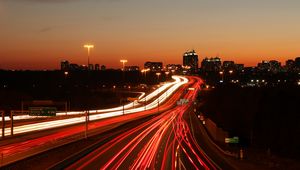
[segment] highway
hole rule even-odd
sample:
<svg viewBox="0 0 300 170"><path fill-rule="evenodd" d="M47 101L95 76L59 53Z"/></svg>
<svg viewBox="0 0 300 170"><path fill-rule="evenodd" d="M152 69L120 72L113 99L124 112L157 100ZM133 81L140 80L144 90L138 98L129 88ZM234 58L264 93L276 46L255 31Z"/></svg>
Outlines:
<svg viewBox="0 0 300 170"><path fill-rule="evenodd" d="M111 131L100 139L97 147L75 160L70 161L70 157L66 156L63 161L49 166L53 169L152 169L235 169L222 153L218 151L208 138L209 138L193 111L195 98L200 89L202 81L199 77L189 77L189 79L180 77L179 82L171 85L162 92L155 92L160 95L155 98L154 94L152 101L147 104L147 109L142 106L135 108L128 107L124 115L113 116L105 119L96 119L100 114L95 114L90 117L95 121L90 123L88 127L90 131L100 133L99 129L112 126ZM77 140L82 139L82 133L84 129L81 124L76 123L71 126L64 126L53 130L55 132L23 141L1 146L0 149L8 163L12 160L18 158L20 154L39 152L45 152L44 148L50 148L64 139L72 138ZM127 125L124 130L117 127L121 124L125 124L127 122L136 122L137 124L133 126ZM155 116L144 121L141 119L153 114ZM180 99L184 99L181 103L177 103ZM77 152L70 156L77 156ZM120 111L111 111L114 113Z"/></svg>
<svg viewBox="0 0 300 170"><path fill-rule="evenodd" d="M223 155L218 155L222 161L215 162L206 154L192 132L194 127L189 125L187 118L189 114L195 114L190 110L193 110L193 102L200 87L201 81L199 78L194 77L191 79L197 79L191 87L196 90L186 91L185 90L183 98L189 101L166 111L154 118L128 130L96 149L80 159L74 162L69 166L63 168L70 169L222 169L218 163L220 162L223 167L227 162L222 160ZM225 165L225 167L232 169L230 165ZM215 152L210 153L215 154Z"/></svg>
<svg viewBox="0 0 300 170"><path fill-rule="evenodd" d="M24 157L25 153L41 152L44 149L53 147L49 143L53 145L64 144L64 140L77 140L82 138L85 128L82 123L85 121L84 117L77 118L73 118L37 123L29 124L15 127L14 132L17 133L27 133L22 136L22 138L14 138L12 143L5 144L6 141L1 141L0 150L3 155L4 164L9 163ZM145 97L149 101L146 106L142 106L125 110L125 115L123 115L123 111L115 108L111 110L118 110L118 111L103 113L96 113L91 115L88 126L89 132L100 128L105 129L114 127L124 123L145 117L150 115L157 114L158 110L157 107L160 102L160 110L162 111L173 106L174 104L179 98L189 79L182 77L174 76L175 82L167 83ZM43 148L41 149L36 151L35 148ZM9 133L9 128L5 131ZM30 132L36 132L34 133L28 133Z"/></svg>

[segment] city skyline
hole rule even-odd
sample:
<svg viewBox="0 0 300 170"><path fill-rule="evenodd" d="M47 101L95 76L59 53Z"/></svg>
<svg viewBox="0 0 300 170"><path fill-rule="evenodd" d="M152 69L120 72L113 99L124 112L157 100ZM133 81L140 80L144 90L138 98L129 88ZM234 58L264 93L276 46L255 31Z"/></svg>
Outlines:
<svg viewBox="0 0 300 170"><path fill-rule="evenodd" d="M13 1L1 0L0 5L0 19L3 23L1 27L0 68L5 69L54 69L59 68L58 62L64 59L85 65L87 60L86 51L81 45L88 43L96 44L91 53L91 63L99 63L114 68L120 68L120 59L125 58L129 61L128 65L135 65L142 66L146 60L155 61L161 61L165 63L182 63L182 54L186 51L193 49L197 51L200 61L206 57L220 56L224 60L233 60L239 63L243 63L247 66L254 66L263 60L277 60L283 63L287 60L296 58L300 55L299 44L300 33L299 32L300 24L295 22L300 14L299 10L300 2L291 0L287 1L273 0L260 1L256 0L250 2L234 0L223 2L219 0L213 2L204 0L200 1L191 0L182 2L178 0L170 1L166 0L160 1L156 0L151 2L134 0L122 1L97 1L91 0L85 1L79 0L49 1L25 0Z"/></svg>

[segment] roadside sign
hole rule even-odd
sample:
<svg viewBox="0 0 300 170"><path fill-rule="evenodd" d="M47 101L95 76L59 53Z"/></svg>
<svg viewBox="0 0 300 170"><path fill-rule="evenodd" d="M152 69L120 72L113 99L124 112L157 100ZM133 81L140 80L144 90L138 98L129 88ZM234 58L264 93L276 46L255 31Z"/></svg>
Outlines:
<svg viewBox="0 0 300 170"><path fill-rule="evenodd" d="M234 143L235 144L239 143L239 137L234 137L232 138L225 138L225 143Z"/></svg>
<svg viewBox="0 0 300 170"><path fill-rule="evenodd" d="M55 107L29 107L29 115L32 116L56 116L57 108Z"/></svg>

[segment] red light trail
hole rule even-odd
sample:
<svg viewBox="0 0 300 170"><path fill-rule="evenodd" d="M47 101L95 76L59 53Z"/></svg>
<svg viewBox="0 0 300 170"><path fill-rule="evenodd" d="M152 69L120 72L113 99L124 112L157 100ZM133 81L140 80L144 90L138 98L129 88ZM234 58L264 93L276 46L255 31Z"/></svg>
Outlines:
<svg viewBox="0 0 300 170"><path fill-rule="evenodd" d="M164 112L158 116L120 135L87 155L66 169L147 169L180 169L181 167L199 169L219 169L219 167L205 154L197 143L193 138L191 131L184 118L184 115L190 113L189 111L193 104L193 102L189 102L188 104L174 107L169 110ZM191 101L194 100L202 82L199 78L193 77L192 79L194 91L189 91L182 97ZM187 158L186 160L182 160L182 158Z"/></svg>

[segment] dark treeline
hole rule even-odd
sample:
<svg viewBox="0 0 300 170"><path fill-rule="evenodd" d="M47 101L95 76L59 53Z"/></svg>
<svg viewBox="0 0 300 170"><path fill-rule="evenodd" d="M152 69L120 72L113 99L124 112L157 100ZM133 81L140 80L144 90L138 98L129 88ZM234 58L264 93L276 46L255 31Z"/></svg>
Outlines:
<svg viewBox="0 0 300 170"><path fill-rule="evenodd" d="M285 156L300 159L300 118L300 111L299 107L300 101L300 86L284 86L255 88L243 88L236 86L228 85L226 86L221 86L211 90L203 91L199 97L199 98L205 104L201 107L201 111L216 122L221 127L229 132L230 136L240 136L242 145L250 147L254 147L265 151L269 150L270 152Z"/></svg>
<svg viewBox="0 0 300 170"><path fill-rule="evenodd" d="M71 72L57 71L0 71L0 110L4 110L8 111L14 109L21 109L21 101L43 100L64 101L71 101L71 110L80 110L87 107L92 108L102 108L109 107L113 104L118 106L120 103L120 98L128 96L135 96L138 94L130 92L139 91L144 91L148 89L135 89L141 87L140 84L144 84L153 85L158 83L158 79L155 73L148 72L146 75L138 71L123 72L120 70L107 70L103 71L75 71ZM166 78L163 73L160 77L160 81L165 81ZM63 105L62 107L59 109L63 109Z"/></svg>

